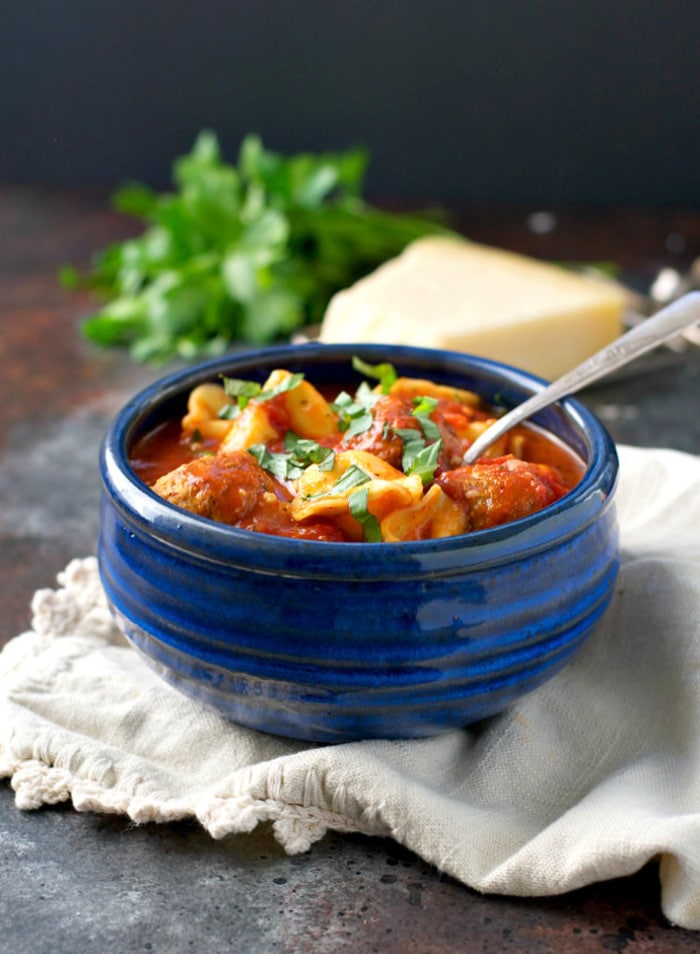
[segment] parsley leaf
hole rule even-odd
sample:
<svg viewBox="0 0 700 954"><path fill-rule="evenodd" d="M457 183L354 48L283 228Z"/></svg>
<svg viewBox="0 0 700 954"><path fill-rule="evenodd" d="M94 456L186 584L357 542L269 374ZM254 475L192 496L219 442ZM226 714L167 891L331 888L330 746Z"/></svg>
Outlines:
<svg viewBox="0 0 700 954"><path fill-rule="evenodd" d="M106 300L82 326L84 335L101 346L126 346L135 360L161 362L177 358L191 359L223 353L233 342L242 341L259 346L287 336L302 325L320 322L332 295L398 254L413 240L429 234L455 234L437 220L445 216L390 213L371 206L362 198L368 155L360 147L343 152L303 153L287 156L265 148L259 136L249 135L242 141L236 164L226 162L215 133L205 130L198 136L190 153L175 160L172 167L173 190L159 194L144 184L132 184L115 192L112 203L118 210L141 221L142 234L98 251L87 274L65 266L58 275L68 288L90 287Z"/></svg>

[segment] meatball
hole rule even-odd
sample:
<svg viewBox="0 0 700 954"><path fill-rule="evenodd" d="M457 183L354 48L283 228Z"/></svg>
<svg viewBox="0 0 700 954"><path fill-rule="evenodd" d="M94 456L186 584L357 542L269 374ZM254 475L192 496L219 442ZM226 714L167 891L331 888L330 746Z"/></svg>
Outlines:
<svg viewBox="0 0 700 954"><path fill-rule="evenodd" d="M296 521L292 516L289 504L290 494L278 481L260 466L253 456L246 451L233 451L215 455L203 456L182 465L157 480L152 489L160 496L171 503L198 515L223 523L258 532L314 540L341 541L345 539L341 530L329 521Z"/></svg>
<svg viewBox="0 0 700 954"><path fill-rule="evenodd" d="M384 460L397 469L401 469L401 464L404 444L402 439L396 434L394 430L414 430L419 438L422 433L419 422L413 414L413 404L407 400L388 395L379 398L372 408L373 424L365 431L350 437L344 437L339 447L340 450L352 449L366 451Z"/></svg>
<svg viewBox="0 0 700 954"><path fill-rule="evenodd" d="M567 489L556 469L546 465L522 461L510 456L481 460L471 466L463 466L439 476L437 481L448 496L460 503L468 514L469 530L481 530L527 516L542 509L563 496Z"/></svg>
<svg viewBox="0 0 700 954"><path fill-rule="evenodd" d="M221 522L238 525L262 505L279 509L279 486L271 475L264 471L249 453L241 451L199 457L178 467L155 482L153 489L157 494L173 504L196 514Z"/></svg>

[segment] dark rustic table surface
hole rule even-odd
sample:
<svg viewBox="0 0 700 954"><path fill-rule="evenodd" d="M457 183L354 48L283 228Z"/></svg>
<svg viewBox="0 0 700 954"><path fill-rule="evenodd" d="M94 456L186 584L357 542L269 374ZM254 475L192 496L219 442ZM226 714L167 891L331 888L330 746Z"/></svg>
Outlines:
<svg viewBox="0 0 700 954"><path fill-rule="evenodd" d="M123 818L79 813L64 805L23 814L15 807L10 783L0 781L0 947L18 954L47 952L222 951L330 954L339 950L435 954L439 952L700 951L700 935L667 924L660 912L657 865L652 864L632 876L545 900L481 896L443 875L391 841L331 834L302 856L287 858L266 828L215 842L193 824L135 827ZM28 626L30 597L37 588L55 585L55 576L70 559L94 553L99 492L97 450L107 422L129 395L158 376L154 369L133 365L123 352L100 352L80 338L79 323L91 306L87 294L62 291L55 277L58 265L87 263L91 252L127 235L134 227L111 212L104 195L0 186L0 582L0 646ZM643 291L661 267L688 269L700 253L700 213L684 210L546 210L492 206L460 208L457 224L471 238L554 260L617 262L632 286ZM689 348L681 357L672 351L618 379L588 390L580 397L603 418L617 441L644 446L667 446L700 454L700 348Z"/></svg>

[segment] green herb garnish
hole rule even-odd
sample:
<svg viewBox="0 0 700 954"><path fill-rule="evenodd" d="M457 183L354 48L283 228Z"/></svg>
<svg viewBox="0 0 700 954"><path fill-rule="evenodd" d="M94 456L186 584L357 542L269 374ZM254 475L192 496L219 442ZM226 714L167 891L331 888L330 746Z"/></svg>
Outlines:
<svg viewBox="0 0 700 954"><path fill-rule="evenodd" d="M295 463L289 453L278 453L269 451L265 444L259 443L249 446L248 451L257 461L262 468L281 480L298 478L306 467Z"/></svg>
<svg viewBox="0 0 700 954"><path fill-rule="evenodd" d="M441 433L437 424L431 420L429 416L437 405L438 401L434 398L426 396L420 396L413 399L414 406L413 415L418 421L425 437L427 441L439 440L441 437Z"/></svg>
<svg viewBox="0 0 700 954"><path fill-rule="evenodd" d="M424 485L429 484L434 479L434 475L438 462L439 455L442 444L441 439L431 444L423 447L414 454L408 462L408 466L403 469L406 474L419 474Z"/></svg>
<svg viewBox="0 0 700 954"><path fill-rule="evenodd" d="M359 467L353 463L344 473L329 489L318 496L324 496L327 494L342 493L371 481L372 477Z"/></svg>
<svg viewBox="0 0 700 954"><path fill-rule="evenodd" d="M222 376L222 380L224 391L226 396L235 398L235 404L229 405L225 405L219 412L218 417L228 419L236 416L242 410L243 410L250 400L260 395L262 388L260 384L256 382L238 379Z"/></svg>
<svg viewBox="0 0 700 954"><path fill-rule="evenodd" d="M341 392L331 405L331 409L337 414L338 429L348 437L355 436L368 430L373 423L372 407L377 398L367 386L363 389L361 384L353 398L346 392Z"/></svg>
<svg viewBox="0 0 700 954"><path fill-rule="evenodd" d="M265 401L270 400L297 387L304 379L304 373L299 372L291 374L286 377L277 385L271 388L267 389L261 391L258 397L258 401Z"/></svg>
<svg viewBox="0 0 700 954"><path fill-rule="evenodd" d="M335 452L331 449L311 440L302 438L290 431L285 436L285 452L272 452L262 443L252 445L248 450L263 468L278 478L292 480L300 477L306 468L312 464L316 464L322 472L332 470L335 462Z"/></svg>
<svg viewBox="0 0 700 954"><path fill-rule="evenodd" d="M434 473L437 466L442 443L441 433L437 424L428 417L438 403L436 399L428 396L419 396L414 399L413 414L421 428L421 432L411 428L395 428L394 432L403 440L402 469L407 476L418 472L425 486L434 479Z"/></svg>
<svg viewBox="0 0 700 954"><path fill-rule="evenodd" d="M353 369L366 376L378 380L380 385L380 389L383 394L388 394L392 386L397 379L397 373L393 365L389 363L381 363L374 365L368 363L364 361L357 356L353 356L352 361L352 365Z"/></svg>
<svg viewBox="0 0 700 954"><path fill-rule="evenodd" d="M222 376L223 387L226 395L236 399L236 405L225 405L219 412L218 417L228 419L235 417L254 397L257 401L265 401L270 400L297 387L304 379L304 373L294 373L285 378L277 385L272 388L263 390L261 385L256 382Z"/></svg>
<svg viewBox="0 0 700 954"><path fill-rule="evenodd" d="M333 449L319 444L313 440L301 438L290 431L285 436L285 446L293 459L305 466L315 464L323 471L329 471L333 469L335 462L335 453Z"/></svg>
<svg viewBox="0 0 700 954"><path fill-rule="evenodd" d="M348 499L349 509L351 514L361 525L363 532L363 537L366 542L382 542L382 537L381 528L379 522L375 516L368 511L368 488L362 487L351 494Z"/></svg>
<svg viewBox="0 0 700 954"><path fill-rule="evenodd" d="M402 469L406 474L410 473L410 469L416 456L425 448L426 442L419 430L408 428L395 428L393 432L403 440Z"/></svg>
<svg viewBox="0 0 700 954"><path fill-rule="evenodd" d="M260 138L252 134L243 140L235 166L224 161L217 136L207 130L199 135L190 153L173 162L174 191L160 194L140 183L118 190L112 200L118 210L141 221L143 233L99 252L86 276L67 266L58 273L66 287L89 287L106 297L106 304L83 324L84 335L102 346L128 346L134 359L163 362L178 357L186 359L221 353L235 340L261 345L287 336L302 325L320 322L332 295L396 255L410 242L429 233L453 234L433 216L391 213L372 207L362 198L368 155L362 148L335 153L283 155L265 148Z"/></svg>

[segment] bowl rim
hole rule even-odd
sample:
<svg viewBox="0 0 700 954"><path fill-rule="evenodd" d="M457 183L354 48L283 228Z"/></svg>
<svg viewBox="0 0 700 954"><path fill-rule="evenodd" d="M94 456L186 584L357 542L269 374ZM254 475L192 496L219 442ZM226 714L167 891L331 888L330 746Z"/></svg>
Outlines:
<svg viewBox="0 0 700 954"><path fill-rule="evenodd" d="M547 385L548 381L511 365L466 353L440 349L373 343L327 344L311 342L233 351L168 373L133 395L115 415L105 434L100 449L100 467L104 494L128 522L135 522L163 545L172 546L214 563L232 563L269 573L292 568L297 560L323 577L335 575L329 569L338 558L356 574L370 578L395 575L397 565L422 567L427 559L431 566L454 563L454 553L458 550L464 558L461 565L499 563L577 534L612 501L620 467L614 442L602 422L579 401L567 397L554 405L581 436L590 454L583 477L569 493L539 512L504 525L443 538L389 543L331 542L272 536L230 526L190 513L160 498L139 478L128 463L128 447L139 424L161 406L189 392L191 388L221 373L284 367L285 363L322 362L324 357L349 362L356 353L369 362L390 361L395 364L426 365L426 372L472 375L504 380L508 385L531 394ZM570 510L580 511L575 527L571 527Z"/></svg>

